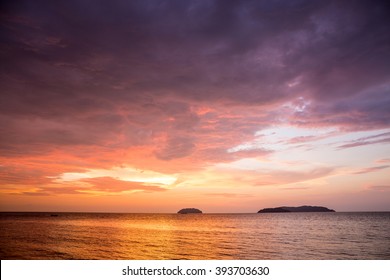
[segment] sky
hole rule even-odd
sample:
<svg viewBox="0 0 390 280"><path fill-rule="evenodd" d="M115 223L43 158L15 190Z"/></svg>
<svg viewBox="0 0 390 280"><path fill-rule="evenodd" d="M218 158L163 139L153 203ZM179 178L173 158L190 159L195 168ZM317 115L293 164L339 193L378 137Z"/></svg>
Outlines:
<svg viewBox="0 0 390 280"><path fill-rule="evenodd" d="M390 211L390 7L387 1L157 1L86 1L16 1L2 1L0 16L0 211L60 211L173 213L184 207L196 207L207 213L252 213L266 207L312 205L320 205L340 211Z"/></svg>

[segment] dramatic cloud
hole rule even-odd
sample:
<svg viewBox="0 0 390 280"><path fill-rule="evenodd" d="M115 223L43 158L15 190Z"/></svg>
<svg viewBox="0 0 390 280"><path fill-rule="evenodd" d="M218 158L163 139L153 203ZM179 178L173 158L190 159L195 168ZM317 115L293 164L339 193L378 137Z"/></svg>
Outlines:
<svg viewBox="0 0 390 280"><path fill-rule="evenodd" d="M271 172L259 172L258 184L281 184L326 178L341 166L350 166L352 170L363 170L353 154L366 149L359 160L372 163L385 155L390 141L390 11L387 2L362 0L354 1L221 1L140 0L130 1L35 1L18 0L3 2L0 14L1 37L0 54L2 65L0 72L0 181L3 193L8 189L30 196L37 194L80 194L80 188L59 180L67 174L80 174L77 184L89 185L90 193L128 193L138 190L154 192L169 188L169 201L177 199L182 186L191 187L188 182L195 177L196 186L210 187L223 181L227 190L213 189L201 193L220 194L243 193L256 196L253 191L231 191L239 180L228 181L209 172L224 164L238 168L237 162L245 162ZM138 169L152 177L158 174L162 178L174 178L178 181L164 186L141 181L124 180L114 172L126 170L134 176ZM374 185L388 185L383 177L372 180ZM252 176L247 185L254 185Z"/></svg>

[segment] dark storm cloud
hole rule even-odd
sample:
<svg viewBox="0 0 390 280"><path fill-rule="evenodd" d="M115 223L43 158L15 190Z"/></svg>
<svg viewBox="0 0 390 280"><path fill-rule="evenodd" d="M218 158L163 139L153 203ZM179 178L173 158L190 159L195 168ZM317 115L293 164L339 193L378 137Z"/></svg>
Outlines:
<svg viewBox="0 0 390 280"><path fill-rule="evenodd" d="M305 112L298 112L292 122L309 125L321 123L355 127L389 127L390 52L389 7L385 1L355 1L351 2L329 1L8 1L2 6L0 55L2 62L0 82L0 110L4 120L4 135L0 143L4 150L18 150L17 143L24 142L63 145L105 145L109 139L122 137L129 146L147 142L157 135L166 134L166 143L154 153L162 160L188 156L196 146L194 134L201 119L191 109L192 104L214 106L277 106L302 96L312 102ZM46 120L52 121L48 128Z"/></svg>
<svg viewBox="0 0 390 280"><path fill-rule="evenodd" d="M222 93L218 90L214 95L245 101L264 101L272 98L270 90L277 96L283 94L275 91L280 84L302 74L304 86L310 86L323 98L335 95L350 95L373 82L381 82L388 78L389 66L383 57L389 55L388 12L386 5L376 1L355 1L353 5L334 2L292 1L285 2L273 1L112 1L68 1L64 2L48 1L13 1L6 5L3 27L5 42L3 54L7 54L7 68L28 81L58 87L68 93L70 89L95 89L94 94L104 94L95 87L100 85L109 88L117 83L128 89L134 94L138 91L163 90L174 91L178 88L181 94L188 94L195 98L208 98L209 87L227 90ZM247 92L239 92L244 97L238 98L238 92L228 90L230 85L234 85L238 91L242 85ZM251 91L251 86L261 86Z"/></svg>

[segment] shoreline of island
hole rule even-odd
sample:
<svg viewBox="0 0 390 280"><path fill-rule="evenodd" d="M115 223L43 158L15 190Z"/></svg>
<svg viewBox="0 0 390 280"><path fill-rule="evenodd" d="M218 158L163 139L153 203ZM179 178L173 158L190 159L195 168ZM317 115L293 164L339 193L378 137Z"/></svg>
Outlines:
<svg viewBox="0 0 390 280"><path fill-rule="evenodd" d="M302 206L294 207L288 206L284 206L272 208L264 208L258 211L257 213L297 213L316 212L336 212L335 210L327 208L328 207L318 206L311 206L306 205Z"/></svg>

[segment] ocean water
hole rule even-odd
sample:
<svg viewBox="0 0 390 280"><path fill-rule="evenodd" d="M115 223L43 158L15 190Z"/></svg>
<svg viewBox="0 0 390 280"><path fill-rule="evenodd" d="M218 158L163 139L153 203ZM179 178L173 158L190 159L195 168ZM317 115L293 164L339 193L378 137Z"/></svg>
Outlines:
<svg viewBox="0 0 390 280"><path fill-rule="evenodd" d="M256 214L124 214L70 213L0 213L0 259L6 259L174 259L285 259L289 260L302 259L390 259L390 212L382 213L278 213Z"/></svg>

